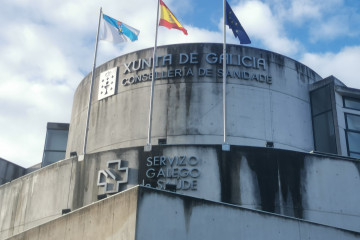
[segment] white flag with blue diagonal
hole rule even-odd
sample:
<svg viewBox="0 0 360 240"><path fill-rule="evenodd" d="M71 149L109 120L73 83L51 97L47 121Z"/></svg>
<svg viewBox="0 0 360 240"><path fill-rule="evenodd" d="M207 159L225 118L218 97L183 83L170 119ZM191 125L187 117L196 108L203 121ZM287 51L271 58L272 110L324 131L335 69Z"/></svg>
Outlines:
<svg viewBox="0 0 360 240"><path fill-rule="evenodd" d="M116 43L127 42L134 41L138 39L138 34L139 36L140 31L119 21L104 14L103 15L103 20L104 26L103 33L101 37L102 40L104 40Z"/></svg>

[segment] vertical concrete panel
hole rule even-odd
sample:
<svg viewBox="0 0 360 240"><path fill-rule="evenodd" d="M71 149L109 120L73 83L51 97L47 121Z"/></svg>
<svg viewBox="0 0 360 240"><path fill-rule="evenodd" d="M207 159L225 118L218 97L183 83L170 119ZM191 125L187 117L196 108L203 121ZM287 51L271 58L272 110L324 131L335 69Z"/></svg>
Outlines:
<svg viewBox="0 0 360 240"><path fill-rule="evenodd" d="M325 232L324 229L326 227L321 227L321 225L312 224L308 223L301 223L303 224L299 224L299 233L301 237L301 239L337 239L346 240L355 239L359 239L360 237L359 233L345 231L341 229L330 228L326 228Z"/></svg>
<svg viewBox="0 0 360 240"><path fill-rule="evenodd" d="M32 229L31 229L27 231L10 238L8 239L15 240L38 240L39 238L39 228L34 228Z"/></svg>
<svg viewBox="0 0 360 240"><path fill-rule="evenodd" d="M279 148L310 152L314 148L312 131L311 114L309 103L309 99L298 99L285 94L273 92L271 105L273 110L272 121L272 128L274 139L275 148Z"/></svg>
<svg viewBox="0 0 360 240"><path fill-rule="evenodd" d="M66 226L64 234L64 239L69 240L73 240L84 239L85 231L87 231L87 229L85 229L85 221L86 223L88 217L85 213L87 212L85 211L81 211L81 208L80 210L73 212L61 218L64 218ZM88 230L91 231L91 229Z"/></svg>
<svg viewBox="0 0 360 240"><path fill-rule="evenodd" d="M305 178L306 188L303 194L306 202L304 218L313 221L355 231L359 231L360 227L360 205L358 204L360 201L360 193L359 189L360 181L359 163L355 161L339 161L323 158L307 157L305 163L306 172L305 173Z"/></svg>
<svg viewBox="0 0 360 240"><path fill-rule="evenodd" d="M110 201L106 201L106 207L104 207L104 201L100 201L93 207L83 209L84 214L86 217L83 222L84 226L84 230L83 239L106 239L107 235L111 233L111 219L112 199L108 200ZM108 216L110 218L108 221ZM98 227L101 226L101 228Z"/></svg>
<svg viewBox="0 0 360 240"><path fill-rule="evenodd" d="M18 199L19 197L20 201L17 201L17 206L15 207L16 215L16 216L13 227L14 227L14 233L12 234L16 234L21 232L25 229L26 221L26 213L29 201L30 194L29 194L32 184L32 177L28 176L25 176L22 178L18 180L22 183L21 189L18 194Z"/></svg>
<svg viewBox="0 0 360 240"><path fill-rule="evenodd" d="M149 93L148 88L138 88L134 89L128 88L127 90L116 95L93 103L91 115L87 150L88 153L108 150L118 148L121 146L126 147L136 145L146 145L147 131ZM159 108L163 107L165 101L159 100L157 95L153 102L157 103L154 108L154 113L161 110ZM162 117L164 122L163 114L162 115L154 114L157 118ZM159 120L154 118L154 124ZM159 93L160 89L156 89L156 92ZM143 83L144 85L148 85L150 83ZM161 125L164 129L164 124Z"/></svg>
<svg viewBox="0 0 360 240"><path fill-rule="evenodd" d="M119 197L114 197L113 208L113 212L112 216L109 216L110 220L112 218L111 222L113 239L126 240L135 240L136 221L138 216L137 211L139 194L138 192L138 188L132 188L134 189L127 190L125 194L121 193Z"/></svg>
<svg viewBox="0 0 360 240"><path fill-rule="evenodd" d="M50 222L46 224L44 224L34 229L38 229L38 238L35 239L38 240L64 240L66 235L66 224L67 218L61 217L60 218Z"/></svg>
<svg viewBox="0 0 360 240"><path fill-rule="evenodd" d="M33 228L15 236L9 238L9 240L19 239L36 240L77 240L81 239L96 240L100 239L109 240L115 239L124 240L131 240L135 239L135 229L136 225L138 192L137 188L134 188L88 206Z"/></svg>
<svg viewBox="0 0 360 240"><path fill-rule="evenodd" d="M275 239L284 240L293 239L297 240L314 239L358 239L360 234L351 232L289 218L257 211L253 211L243 208L220 204L200 199L194 199L189 197L144 189L140 189L140 194L141 198L139 202L136 239L172 239L176 240L189 239L237 239L241 240L254 239ZM152 220L156 217L156 221Z"/></svg>
<svg viewBox="0 0 360 240"><path fill-rule="evenodd" d="M248 208L257 209L261 209L260 193L258 183L256 180L256 174L251 170L249 166L248 161L244 155L241 159L239 176L240 176L239 180L240 188L240 198L241 206Z"/></svg>
<svg viewBox="0 0 360 240"><path fill-rule="evenodd" d="M68 208L69 187L70 189L72 162L70 161L62 161L55 164L53 164L36 172L32 178L32 185L30 186L29 193L30 194L28 204L26 209L25 228L29 228L48 221L58 216L61 216L61 210Z"/></svg>
<svg viewBox="0 0 360 240"><path fill-rule="evenodd" d="M69 158L71 152L77 152L79 156L82 152L84 143L85 127L84 123L86 123L87 109L89 96L90 86L91 73L89 73L80 83L76 90L74 95L80 96L73 99L72 111L69 129L68 139L65 158Z"/></svg>
<svg viewBox="0 0 360 240"><path fill-rule="evenodd" d="M3 185L0 189L0 193L2 201L1 200L0 217L0 239L4 239L14 234L14 224L16 220L17 210L17 206L19 201L23 201L19 197L21 191L22 185L22 181L16 180L9 184Z"/></svg>
<svg viewBox="0 0 360 240"><path fill-rule="evenodd" d="M229 87L229 92L227 97L228 105L228 133L229 137L233 137L237 136L243 139L240 143L233 138L231 143L236 145L240 144L247 145L253 145L250 141L257 141L257 146L265 146L266 132L265 127L266 127L264 111L265 109L264 95L268 94L266 89L247 86L231 84ZM246 142L248 138L249 142Z"/></svg>

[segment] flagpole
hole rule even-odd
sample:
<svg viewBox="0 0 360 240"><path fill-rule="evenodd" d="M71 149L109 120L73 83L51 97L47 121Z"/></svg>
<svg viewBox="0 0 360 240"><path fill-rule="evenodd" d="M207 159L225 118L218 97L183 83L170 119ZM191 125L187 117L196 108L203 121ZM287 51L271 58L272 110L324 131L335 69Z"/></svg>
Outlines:
<svg viewBox="0 0 360 240"><path fill-rule="evenodd" d="M160 0L158 0L157 8L156 27L155 40L153 56L152 78L151 86L150 99L149 117L148 134L147 144L144 148L145 151L151 151L152 147L151 142L152 120L153 107L154 89L154 84L156 75L155 70L156 54L157 44L158 28L159 14Z"/></svg>
<svg viewBox="0 0 360 240"><path fill-rule="evenodd" d="M226 65L226 59L227 61L226 52L226 0L223 0L223 141L222 150L224 151L228 151L230 150L230 146L227 143L227 135L226 112Z"/></svg>
<svg viewBox="0 0 360 240"><path fill-rule="evenodd" d="M83 155L87 154L86 153L87 142L88 130L89 121L90 115L91 105L91 101L93 89L94 78L94 74L96 65L96 61L98 44L99 32L101 20L102 13L102 9L100 6L100 11L98 23L97 33L95 46L95 50L93 64L92 72L91 77L90 89L88 105L87 118L86 126L85 131L84 142L83 151Z"/></svg>

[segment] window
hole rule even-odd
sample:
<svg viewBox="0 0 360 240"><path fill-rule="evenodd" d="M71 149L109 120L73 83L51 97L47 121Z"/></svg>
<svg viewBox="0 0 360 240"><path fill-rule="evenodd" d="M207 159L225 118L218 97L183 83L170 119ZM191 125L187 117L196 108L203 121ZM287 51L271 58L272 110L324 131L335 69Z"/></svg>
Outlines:
<svg viewBox="0 0 360 240"><path fill-rule="evenodd" d="M360 110L360 100L358 99L347 97L342 98L344 99L344 107L347 108L358 110Z"/></svg>
<svg viewBox="0 0 360 240"><path fill-rule="evenodd" d="M337 154L336 138L334 124L332 107L331 102L331 90L329 85L328 85L315 90L310 93L311 105L312 118L315 149L316 151Z"/></svg>
<svg viewBox="0 0 360 240"><path fill-rule="evenodd" d="M345 129L346 135L347 145L348 151L348 155L352 157L360 158L360 115L345 113L346 127L346 131Z"/></svg>
<svg viewBox="0 0 360 240"><path fill-rule="evenodd" d="M42 167L46 166L53 163L63 159L65 158L65 154L66 148L69 129L69 124L57 123L48 123L47 126L47 130L44 149L42 164Z"/></svg>

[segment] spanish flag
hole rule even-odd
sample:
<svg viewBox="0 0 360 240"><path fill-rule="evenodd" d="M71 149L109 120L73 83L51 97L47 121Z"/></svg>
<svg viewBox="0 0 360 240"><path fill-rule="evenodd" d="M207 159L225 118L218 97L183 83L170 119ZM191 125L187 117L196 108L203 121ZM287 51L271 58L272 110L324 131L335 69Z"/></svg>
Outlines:
<svg viewBox="0 0 360 240"><path fill-rule="evenodd" d="M180 23L172 13L162 0L160 0L161 14L159 24L159 26L163 26L168 28L169 29L175 28L176 29L183 31L184 35L188 35L187 31Z"/></svg>

